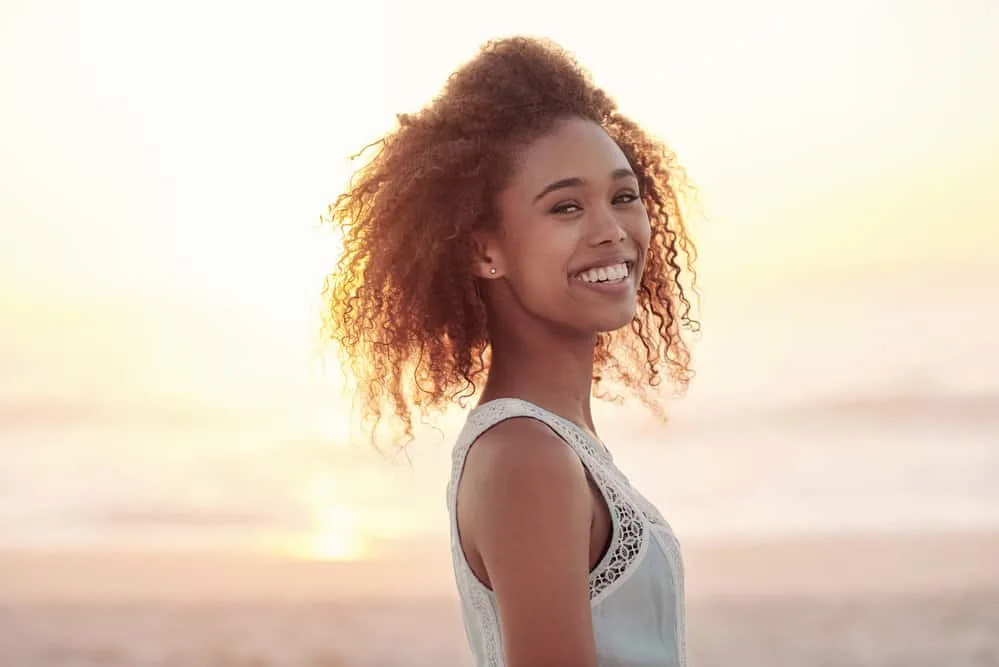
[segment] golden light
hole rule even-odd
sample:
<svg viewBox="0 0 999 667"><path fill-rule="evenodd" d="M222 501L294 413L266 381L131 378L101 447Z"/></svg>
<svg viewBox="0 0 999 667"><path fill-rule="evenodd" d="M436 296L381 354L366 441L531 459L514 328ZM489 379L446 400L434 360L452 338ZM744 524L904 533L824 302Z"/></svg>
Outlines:
<svg viewBox="0 0 999 667"><path fill-rule="evenodd" d="M357 166L346 158L396 125L396 112L417 110L487 38L517 33L546 34L573 51L629 113L671 144L699 187L712 224L696 225L707 336L694 389L706 404L743 394L737 378L752 376L759 364L710 341L766 329L739 329L757 310L757 294L783 284L805 304L819 303L810 285L846 276L885 285L938 268L992 267L991 248L999 246L992 182L999 168L993 57L963 47L987 33L948 8L934 20L900 2L873 9L866 3L783 3L780 8L730 2L721 21L716 8L700 3L641 2L642 23L630 28L624 49L597 14L567 20L558 4L511 0L515 9L482 22L453 2L431 2L436 13L469 19L440 40L411 29L426 19L427 3L248 3L236 21L225 3L173 3L152 11L147 2L5 3L0 8L0 100L0 127L11 128L0 156L0 220L0 285L0 351L23 378L0 384L17 428L20 406L55 401L54 437L83 442L77 454L153 477L167 507L188 487L202 455L241 466L245 448L288 448L274 475L293 487L291 518L237 539L249 549L306 559L353 560L413 549L418 538L445 539L440 494L450 470L448 441L462 428L464 409L455 410L418 434L414 466L373 453L335 356L317 338L322 282L344 249L340 231L318 220ZM56 488L69 518L78 515L72 499L128 503L124 490L100 497L101 465L77 475L68 463ZM794 346L759 338L759 350L782 364L802 356L812 312L789 309L782 324ZM139 427L178 445L161 474L128 447ZM227 502L267 505L273 491L234 485ZM47 448L28 448L17 458L49 471ZM974 361L961 371L969 382L990 382ZM898 360L923 373L923 350ZM992 270L960 276L960 285L991 279ZM182 426L161 418L177 411L196 416ZM45 518L59 510L47 500L36 505ZM318 454L297 456L298 441Z"/></svg>
<svg viewBox="0 0 999 667"><path fill-rule="evenodd" d="M310 515L311 530L290 540L284 551L293 557L311 560L358 560L369 556L371 551L371 537L366 527L368 523L367 518L358 509L358 504L348 504L343 498L350 495L345 481L329 471L312 477L303 487L302 498Z"/></svg>
<svg viewBox="0 0 999 667"><path fill-rule="evenodd" d="M365 557L369 551L366 537L357 516L347 508L340 506L330 506L321 512L321 521L316 534L301 557L323 560L357 560Z"/></svg>

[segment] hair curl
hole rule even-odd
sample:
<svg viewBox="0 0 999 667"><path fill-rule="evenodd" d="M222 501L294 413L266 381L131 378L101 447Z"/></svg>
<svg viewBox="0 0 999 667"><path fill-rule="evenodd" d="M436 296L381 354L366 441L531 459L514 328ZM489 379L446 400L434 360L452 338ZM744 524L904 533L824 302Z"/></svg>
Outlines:
<svg viewBox="0 0 999 667"><path fill-rule="evenodd" d="M325 221L340 225L344 252L324 285L323 333L335 343L346 363L343 370L361 392L364 422L372 422L372 435L388 406L405 436L412 438L412 417L417 408L423 415L474 395L490 364L485 310L472 271L475 232L498 224L495 198L511 176L516 148L540 136L564 117L579 117L599 123L621 148L636 173L653 234L638 294L638 309L630 327L598 337L594 360L595 396L613 398L599 387L604 373L634 392L647 407L665 416L650 394L665 372L682 392L693 375L682 329L698 330L683 283L693 291L695 248L686 231L679 195L691 190L673 152L619 112L615 103L564 50L547 40L516 37L487 42L478 55L451 75L440 95L418 113L398 115L398 127L354 156L355 160L374 148L374 156L354 174L346 191L330 205Z"/></svg>

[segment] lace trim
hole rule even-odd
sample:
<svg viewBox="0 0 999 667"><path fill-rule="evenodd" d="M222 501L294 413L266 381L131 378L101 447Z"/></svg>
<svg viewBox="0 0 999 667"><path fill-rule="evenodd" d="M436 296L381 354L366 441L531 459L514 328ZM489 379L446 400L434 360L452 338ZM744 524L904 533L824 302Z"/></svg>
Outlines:
<svg viewBox="0 0 999 667"><path fill-rule="evenodd" d="M673 579L675 602L675 617L676 621L675 628L679 661L679 665L686 665L686 632L684 576L684 566L678 542L671 531L662 531L663 537L659 542L662 546L673 575Z"/></svg>
<svg viewBox="0 0 999 667"><path fill-rule="evenodd" d="M673 532L670 526L656 506L646 499L643 495L632 489L632 496L634 501L640 508L647 521L654 526L659 526L664 528L668 531Z"/></svg>
<svg viewBox="0 0 999 667"><path fill-rule="evenodd" d="M462 567L460 563L455 563L456 571L460 570L463 574L459 580L459 587L462 593L466 595L474 612L474 619L467 619L474 623L477 635L481 640L487 667L501 667L504 663L501 637L499 631L499 620L495 606L488 590L476 579L474 574L466 564Z"/></svg>
<svg viewBox="0 0 999 667"><path fill-rule="evenodd" d="M625 573L637 560L646 543L645 535L646 530L637 509L624 499L621 490L608 480L598 478L597 482L603 491L614 518L617 533L608 557L589 575L589 593L591 601L610 590L615 583L622 581Z"/></svg>

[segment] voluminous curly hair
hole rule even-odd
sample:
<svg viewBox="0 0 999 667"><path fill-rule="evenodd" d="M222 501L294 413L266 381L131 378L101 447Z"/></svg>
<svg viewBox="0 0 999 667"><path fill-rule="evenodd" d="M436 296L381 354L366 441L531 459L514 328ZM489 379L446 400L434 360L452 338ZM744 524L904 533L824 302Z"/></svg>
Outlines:
<svg viewBox="0 0 999 667"><path fill-rule="evenodd" d="M638 294L638 308L629 328L598 336L594 359L595 396L611 397L599 384L603 374L634 392L645 405L664 415L650 393L665 373L682 392L692 376L683 330L698 330L685 289L693 291L695 250L685 228L680 196L691 189L671 150L618 111L616 104L567 53L548 40L517 37L487 42L477 56L449 76L442 93L417 113L398 115L398 127L354 156L375 154L355 172L346 191L331 204L325 220L341 226L344 253L324 285L324 334L338 346L346 374L361 394L364 420L375 428L387 413L407 438L412 438L412 417L474 396L489 367L489 341L485 309L472 271L476 231L494 229L499 223L496 198L514 172L517 149L548 132L561 118L578 117L599 123L621 148L637 176L653 234Z"/></svg>

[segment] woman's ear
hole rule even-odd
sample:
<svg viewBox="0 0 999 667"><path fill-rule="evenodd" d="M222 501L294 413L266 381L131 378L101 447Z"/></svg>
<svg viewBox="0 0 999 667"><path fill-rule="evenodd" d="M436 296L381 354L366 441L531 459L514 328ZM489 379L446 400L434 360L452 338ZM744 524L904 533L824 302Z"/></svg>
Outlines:
<svg viewBox="0 0 999 667"><path fill-rule="evenodd" d="M502 277L504 275L502 267L501 254L497 245L493 240L484 236L476 237L476 249L472 268L473 274L480 278L491 279Z"/></svg>

